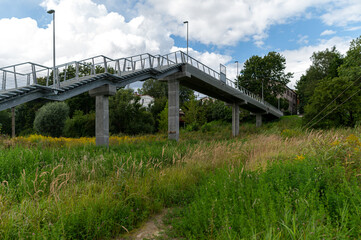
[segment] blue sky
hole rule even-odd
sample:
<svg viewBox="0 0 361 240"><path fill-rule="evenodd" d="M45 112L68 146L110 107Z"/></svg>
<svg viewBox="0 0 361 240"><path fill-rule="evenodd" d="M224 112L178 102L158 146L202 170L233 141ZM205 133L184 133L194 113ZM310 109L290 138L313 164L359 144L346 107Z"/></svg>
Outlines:
<svg viewBox="0 0 361 240"><path fill-rule="evenodd" d="M154 54L162 54L177 50L186 50L186 28L182 21L189 20L190 51L191 55L217 70L220 63L226 64L228 78L234 78L236 74L235 60L239 61L241 68L244 61L254 55L264 55L271 51L279 51L287 60L287 71L296 73L289 86L294 87L295 83L308 67L310 62L311 53L335 46L341 53L345 54L351 40L361 35L361 0L256 0L252 1L242 0L142 0L138 1L130 0L0 0L0 29L2 37L0 39L0 66L5 66L21 62L30 61L51 66L51 25L52 17L45 12L51 8L56 9L57 37L57 64L102 54L112 57L123 57L148 52Z"/></svg>

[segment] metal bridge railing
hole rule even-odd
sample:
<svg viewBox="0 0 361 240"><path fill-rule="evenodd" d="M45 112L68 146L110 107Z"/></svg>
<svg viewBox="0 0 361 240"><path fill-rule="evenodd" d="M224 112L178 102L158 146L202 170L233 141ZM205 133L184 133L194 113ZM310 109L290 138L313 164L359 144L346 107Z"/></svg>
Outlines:
<svg viewBox="0 0 361 240"><path fill-rule="evenodd" d="M126 73L152 68L160 68L175 64L173 61L165 56L158 55L154 56L150 54L142 54L124 58L114 59L101 55L77 61L70 62L55 66L55 80L53 76L53 68L29 62L9 66L0 68L0 92L6 90L15 89L35 84L47 86L51 86L53 88L60 88L69 80L77 80L81 77L89 76L101 73L109 73L121 76Z"/></svg>
<svg viewBox="0 0 361 240"><path fill-rule="evenodd" d="M65 85L70 80L74 83L82 77L94 75L101 73L108 73L120 76L132 72L148 69L160 69L173 65L183 63L187 63L210 76L221 81L220 73L209 67L192 57L181 51L177 51L172 53L161 55L141 54L124 58L114 59L101 55L77 61L70 62L55 66L55 82L53 76L53 68L29 62L9 66L0 68L0 81L1 79L0 93L6 90L15 89L35 84L47 86L57 89ZM259 96L238 85L237 82L227 78L224 82L227 85L238 90L253 99L265 105L269 108L275 111L280 111L267 102L262 100Z"/></svg>
<svg viewBox="0 0 361 240"><path fill-rule="evenodd" d="M181 51L176 51L178 52L175 52L164 55L165 58L170 59L174 62L177 63L187 63L216 79L221 81L221 76L219 75L221 74L216 71L197 60L192 57L189 56L185 53ZM279 109L270 104L266 101L262 100L262 98L241 86L238 85L238 82L226 78L225 84L240 91L242 93L263 104L270 109L277 112L281 112Z"/></svg>

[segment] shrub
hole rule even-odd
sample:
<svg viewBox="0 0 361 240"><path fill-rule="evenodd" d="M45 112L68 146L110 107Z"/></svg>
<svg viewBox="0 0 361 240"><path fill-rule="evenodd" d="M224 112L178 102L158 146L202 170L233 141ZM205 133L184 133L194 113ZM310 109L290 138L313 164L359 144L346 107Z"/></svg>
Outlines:
<svg viewBox="0 0 361 240"><path fill-rule="evenodd" d="M43 135L49 135L53 137L57 137L61 136L67 118L69 114L69 108L66 103L62 102L53 102L47 104L40 108L36 114L34 122L34 129L39 133Z"/></svg>
<svg viewBox="0 0 361 240"><path fill-rule="evenodd" d="M69 118L66 120L63 133L65 137L91 137L95 135L95 114L94 112L84 115L83 112L78 110L74 112L73 118Z"/></svg>
<svg viewBox="0 0 361 240"><path fill-rule="evenodd" d="M116 94L116 95L109 98L109 108L110 128L111 132L115 134L122 133L134 135L135 134L146 133L150 133L154 132L154 120L152 114L149 112L139 103L140 97L135 95L134 94L132 89L120 89Z"/></svg>
<svg viewBox="0 0 361 240"><path fill-rule="evenodd" d="M168 102L166 102L166 104L164 108L158 115L158 121L159 131L162 132L167 132L168 128Z"/></svg>
<svg viewBox="0 0 361 240"><path fill-rule="evenodd" d="M11 115L9 111L7 110L0 112L0 133L6 134L10 135L11 133Z"/></svg>

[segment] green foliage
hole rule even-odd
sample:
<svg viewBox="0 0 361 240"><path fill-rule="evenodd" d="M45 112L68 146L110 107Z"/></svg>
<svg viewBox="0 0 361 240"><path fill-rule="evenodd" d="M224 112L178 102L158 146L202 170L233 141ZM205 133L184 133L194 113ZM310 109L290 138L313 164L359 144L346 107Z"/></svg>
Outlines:
<svg viewBox="0 0 361 240"><path fill-rule="evenodd" d="M347 89L336 101L332 102L337 96L349 86L352 82L348 77L338 77L333 79L327 78L320 82L314 92L314 94L310 100L310 104L306 106L305 110L304 123L308 123L308 127L312 126L325 128L345 126L349 126L353 127L357 122L361 120L361 109L359 105L361 98L360 92L347 101L347 99L359 90L359 86L353 86ZM319 116L309 123L319 112L325 109L326 106L328 106L321 116ZM326 116L325 115L332 111L332 113ZM342 104L341 106L337 108L338 104Z"/></svg>
<svg viewBox="0 0 361 240"><path fill-rule="evenodd" d="M15 117L16 129L17 135L25 135L25 133L34 132L33 126L35 118L36 113L41 107L45 105L48 101L43 99L36 99L36 100L22 104L18 106L15 108L15 112L16 118Z"/></svg>
<svg viewBox="0 0 361 240"><path fill-rule="evenodd" d="M150 133L154 132L154 120L152 114L142 107L140 103L139 104L140 97L135 95L134 94L132 89L119 89L116 95L109 98L110 124L110 128L111 132L117 134L121 133L130 134Z"/></svg>
<svg viewBox="0 0 361 240"><path fill-rule="evenodd" d="M185 172L176 172L160 176L156 170L166 168L173 164L175 154L181 157L193 147L188 144L174 144L161 141L156 141L151 144L142 142L130 144L125 143L106 149L93 146L86 146L65 148L17 147L0 151L0 178L2 182L0 186L2 221L0 228L0 239L107 239L132 230L149 217L151 213L159 210L164 205L169 205L185 203L192 195L202 175L195 168Z"/></svg>
<svg viewBox="0 0 361 240"><path fill-rule="evenodd" d="M307 70L305 75L302 75L296 86L299 102L299 109L301 113L304 113L305 106L309 103L311 98L314 93L315 89L320 81L325 78L330 78L339 77L337 69L343 62L343 58L334 46L331 50L327 49L323 51L315 52L311 56L312 65Z"/></svg>
<svg viewBox="0 0 361 240"><path fill-rule="evenodd" d="M213 121L220 120L228 122L232 122L232 111L231 107L228 106L222 101L214 99L209 99L211 100L204 100L202 103L202 108L204 109L207 122L211 122Z"/></svg>
<svg viewBox="0 0 361 240"><path fill-rule="evenodd" d="M196 193L196 197L187 207L175 212L172 225L175 230L175 236L190 239L299 239L343 238L357 239L361 233L359 228L361 213L361 191L356 181L346 181L343 168L336 166L332 169L321 166L316 162L312 162L300 160L296 162L274 164L264 172L252 172L235 169L230 172L225 170L219 170L207 179Z"/></svg>
<svg viewBox="0 0 361 240"><path fill-rule="evenodd" d="M73 117L73 114L77 111L81 111L85 114L87 114L93 111L95 111L95 97L90 97L89 93L87 92L73 97L65 101L69 107L69 113L70 117Z"/></svg>
<svg viewBox="0 0 361 240"><path fill-rule="evenodd" d="M269 102L274 101L277 95L281 95L284 93L286 84L289 82L291 77L292 77L292 73L285 73L286 63L286 59L280 54L276 52L269 52L266 56L262 57L257 56L253 56L247 60L244 64L244 68L241 70L241 74L238 79L239 85L262 97L262 84L263 82L264 94L264 99Z"/></svg>
<svg viewBox="0 0 361 240"><path fill-rule="evenodd" d="M149 79L143 83L143 85L141 89L139 89L139 94L143 95L147 95L151 96L156 99L166 97L167 99L168 93L168 87L166 82L159 81L154 79Z"/></svg>
<svg viewBox="0 0 361 240"><path fill-rule="evenodd" d="M149 79L143 83L143 85L141 89L139 89L139 93L143 95L149 95L155 98L156 99L164 98L168 98L168 86L167 82L163 82L158 80L153 79ZM182 106L184 102L189 101L191 97L194 93L194 91L186 87L182 86L180 86L179 93L180 102L180 106Z"/></svg>
<svg viewBox="0 0 361 240"><path fill-rule="evenodd" d="M340 54L333 47L332 51L325 50L319 59L324 59L327 64L321 64L329 67L323 67L319 78L317 84L307 86L313 90L308 91L305 87L309 81L303 81L300 87L301 91L308 99L308 104L305 108L305 115L304 122L308 127L312 126L326 128L344 126L354 126L360 122L361 118L361 108L359 103L361 99L361 95L359 91L360 87L360 78L361 72L360 68L361 60L361 38L359 37L351 42L347 55L342 59ZM338 66L337 73L334 69ZM323 113L319 115L320 111Z"/></svg>
<svg viewBox="0 0 361 240"><path fill-rule="evenodd" d="M361 37L359 37L351 41L349 50L347 51L346 56L343 63L338 70L341 77L342 76L347 77L354 81L355 81L360 77L361 73L360 64L361 66L361 58L360 60L361 54Z"/></svg>
<svg viewBox="0 0 361 240"><path fill-rule="evenodd" d="M196 99L194 95L189 101L185 102L183 108L185 115L184 119L188 126L187 127L188 130L193 131L198 130L206 121L205 112L203 108L202 107L201 102Z"/></svg>
<svg viewBox="0 0 361 240"><path fill-rule="evenodd" d="M76 112L75 110L73 117L66 120L63 132L64 137L91 137L95 135L95 114L94 112L87 114L84 115L82 111L77 110Z"/></svg>
<svg viewBox="0 0 361 240"><path fill-rule="evenodd" d="M11 135L11 114L10 110L5 110L0 112L0 134L4 134Z"/></svg>
<svg viewBox="0 0 361 240"><path fill-rule="evenodd" d="M159 131L163 132L167 132L168 130L168 102L166 102L166 104L163 110L159 113L157 121L158 121L159 129Z"/></svg>
<svg viewBox="0 0 361 240"><path fill-rule="evenodd" d="M43 135L47 135L55 137L61 136L66 120L69 114L69 107L63 102L52 102L47 104L40 108L36 114L34 122L34 129L39 133Z"/></svg>
<svg viewBox="0 0 361 240"><path fill-rule="evenodd" d="M164 125L160 126L160 121L159 117L161 113L165 108L166 106L168 109L167 99L166 97L162 97L160 98L155 98L153 103L150 107L149 111L150 111L155 121L155 131L164 130ZM165 113L168 114L168 113L169 112ZM168 121L168 119L165 120Z"/></svg>

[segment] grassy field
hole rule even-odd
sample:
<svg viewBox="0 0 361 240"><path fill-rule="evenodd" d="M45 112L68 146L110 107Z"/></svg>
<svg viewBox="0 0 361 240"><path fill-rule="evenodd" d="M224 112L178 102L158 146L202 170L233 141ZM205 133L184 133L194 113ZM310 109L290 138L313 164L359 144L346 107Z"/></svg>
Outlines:
<svg viewBox="0 0 361 240"><path fill-rule="evenodd" d="M35 136L12 139L0 138L0 239L112 239L137 228L152 215L170 206L173 210L167 217L167 223L173 227L166 235L170 238L193 239L359 239L361 235L361 147L360 137L361 128L320 131L305 131L300 128L300 119L296 117L285 117L280 120L256 129L253 124L241 124L239 137L231 138L230 126L213 124L199 132L181 132L181 139L179 143L167 141L165 136L160 135L111 137L109 148L94 147L94 139L58 139Z"/></svg>

